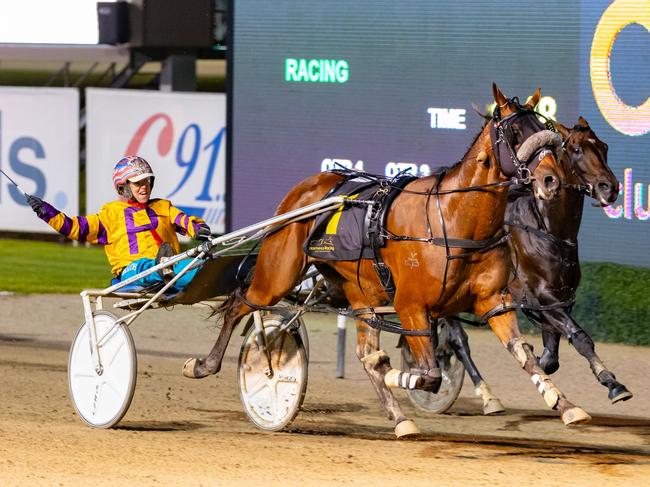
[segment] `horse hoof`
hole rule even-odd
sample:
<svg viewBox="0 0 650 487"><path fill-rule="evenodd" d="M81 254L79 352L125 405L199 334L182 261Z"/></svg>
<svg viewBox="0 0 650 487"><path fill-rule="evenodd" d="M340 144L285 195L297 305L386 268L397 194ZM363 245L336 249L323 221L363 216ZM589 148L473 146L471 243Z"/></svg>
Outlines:
<svg viewBox="0 0 650 487"><path fill-rule="evenodd" d="M196 379L206 377L208 373L200 373L197 366L201 366L197 358L190 358L184 363L182 371L183 376L189 378Z"/></svg>
<svg viewBox="0 0 650 487"><path fill-rule="evenodd" d="M495 398L489 400L483 407L483 411L484 415L494 415L504 413L505 409L499 399Z"/></svg>
<svg viewBox="0 0 650 487"><path fill-rule="evenodd" d="M612 404L625 401L631 399L634 395L622 384L617 387L612 388L609 392L608 396Z"/></svg>
<svg viewBox="0 0 650 487"><path fill-rule="evenodd" d="M577 407L572 407L562 413L561 417L565 425L575 425L588 422L593 418L581 408Z"/></svg>
<svg viewBox="0 0 650 487"><path fill-rule="evenodd" d="M404 420L396 425L395 430L395 434L397 438L401 438L419 435L420 431L413 421L409 420Z"/></svg>

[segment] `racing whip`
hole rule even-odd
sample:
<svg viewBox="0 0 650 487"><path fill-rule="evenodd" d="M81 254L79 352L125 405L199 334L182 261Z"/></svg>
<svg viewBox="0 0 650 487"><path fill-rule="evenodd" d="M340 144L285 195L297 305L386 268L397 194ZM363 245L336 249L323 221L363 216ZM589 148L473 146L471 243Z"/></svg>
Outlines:
<svg viewBox="0 0 650 487"><path fill-rule="evenodd" d="M2 173L14 186L26 196L28 196L28 193L25 192L10 176L1 169L0 168L0 173Z"/></svg>

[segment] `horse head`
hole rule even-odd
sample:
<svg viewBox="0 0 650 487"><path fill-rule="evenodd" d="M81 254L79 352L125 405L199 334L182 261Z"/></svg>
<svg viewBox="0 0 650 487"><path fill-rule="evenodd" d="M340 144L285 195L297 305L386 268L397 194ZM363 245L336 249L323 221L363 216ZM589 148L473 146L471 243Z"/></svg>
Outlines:
<svg viewBox="0 0 650 487"><path fill-rule="evenodd" d="M562 146L564 159L568 173L576 178L579 184L585 185L589 196L599 201L601 205L607 206L613 203L617 198L619 190L619 182L609 167L607 161L608 145L598 138L584 118L580 117L577 123L571 130L554 121L555 127L562 136L563 142Z"/></svg>
<svg viewBox="0 0 650 487"><path fill-rule="evenodd" d="M565 176L564 170L559 164L562 140L559 134L547 129L538 119L534 109L542 94L538 88L528 102L522 106L517 98L506 98L494 83L493 92L496 105L490 127L491 150L505 177L517 177L525 183L532 183L533 193L537 198L547 200L557 196Z"/></svg>

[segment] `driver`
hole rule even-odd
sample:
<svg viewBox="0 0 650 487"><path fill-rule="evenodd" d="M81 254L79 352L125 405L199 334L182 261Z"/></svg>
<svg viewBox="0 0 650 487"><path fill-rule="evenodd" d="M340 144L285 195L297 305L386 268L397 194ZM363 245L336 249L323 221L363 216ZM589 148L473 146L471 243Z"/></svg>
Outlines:
<svg viewBox="0 0 650 487"><path fill-rule="evenodd" d="M113 169L113 183L120 199L104 204L98 213L85 216L70 217L36 196L26 195L28 203L38 216L60 234L77 241L103 245L114 276L113 285L150 268L162 259L180 253L180 246L176 233L199 240L208 240L211 235L210 228L202 219L185 214L166 199L150 198L155 178L149 162L138 156L126 156L119 160ZM132 283L145 287L171 279L171 274L179 272L193 260L185 258L177 263L167 272L152 273ZM200 268L196 267L183 274L173 286L180 291L186 287Z"/></svg>

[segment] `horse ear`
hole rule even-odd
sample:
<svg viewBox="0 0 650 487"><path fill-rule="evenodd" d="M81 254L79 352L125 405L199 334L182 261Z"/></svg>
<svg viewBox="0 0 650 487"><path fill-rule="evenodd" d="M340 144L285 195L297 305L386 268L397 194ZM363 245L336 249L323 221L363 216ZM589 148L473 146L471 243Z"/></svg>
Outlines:
<svg viewBox="0 0 650 487"><path fill-rule="evenodd" d="M497 106L503 106L507 101L507 99L500 90L497 86L493 81L493 93L494 99L497 104Z"/></svg>
<svg viewBox="0 0 650 487"><path fill-rule="evenodd" d="M530 109L533 110L538 103L541 98L541 89L537 88L533 95L531 96L530 100L526 103L525 107Z"/></svg>
<svg viewBox="0 0 650 487"><path fill-rule="evenodd" d="M581 115L578 120L579 125L583 126L584 127L589 127L589 125L587 121Z"/></svg>
<svg viewBox="0 0 650 487"><path fill-rule="evenodd" d="M553 121L552 123L554 127L557 131L562 137L564 140L568 137L570 132L569 129L560 123L556 121Z"/></svg>

